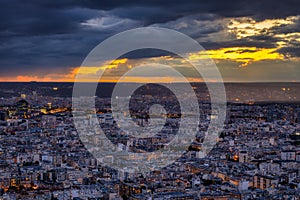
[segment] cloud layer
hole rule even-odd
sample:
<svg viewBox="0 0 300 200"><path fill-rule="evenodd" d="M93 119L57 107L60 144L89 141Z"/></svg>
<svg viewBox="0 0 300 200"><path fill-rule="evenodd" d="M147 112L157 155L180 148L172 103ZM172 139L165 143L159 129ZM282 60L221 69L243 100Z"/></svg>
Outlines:
<svg viewBox="0 0 300 200"><path fill-rule="evenodd" d="M296 0L276 1L267 0L263 1L244 1L234 0L230 1L216 0L195 0L182 2L165 0L166 1L138 1L134 0L122 1L63 0L57 1L47 0L43 1L35 0L24 1L18 0L2 0L0 4L0 65L1 69L0 80L15 79L12 77L33 77L37 79L48 77L52 74L71 74L76 67L80 66L81 62L91 49L108 37L125 30L138 27L149 26L155 26L171 28L183 32L200 42L205 48L214 53L218 52L219 56L215 56L216 62L223 63L230 61L238 61L238 65L246 63L250 66L256 64L251 61L259 61L265 59L256 59L257 55L261 55L262 51L266 52L271 51L265 55L267 60L285 60L295 66L299 66L300 19L299 15L300 2ZM241 57L245 52L239 53L238 50L248 50L249 59L243 58L245 62L241 61ZM144 53L131 54L132 58L145 57ZM162 56L161 52L152 51L149 56ZM237 54L241 56L236 60L232 56ZM268 61L268 65L274 64Z"/></svg>

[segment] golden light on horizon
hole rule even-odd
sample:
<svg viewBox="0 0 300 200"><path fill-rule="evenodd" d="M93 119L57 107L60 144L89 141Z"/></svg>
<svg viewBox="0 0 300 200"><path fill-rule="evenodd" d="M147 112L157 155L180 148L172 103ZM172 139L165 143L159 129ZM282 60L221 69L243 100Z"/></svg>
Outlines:
<svg viewBox="0 0 300 200"><path fill-rule="evenodd" d="M229 48L224 48L213 50L202 51L198 53L194 53L190 55L190 59L202 59L207 57L208 56L213 59L220 60L232 60L242 64L239 65L243 67L244 67L253 62L264 60L280 60L284 59L284 55L280 54L281 53L276 52L277 48L266 48L246 47L227 47Z"/></svg>
<svg viewBox="0 0 300 200"><path fill-rule="evenodd" d="M76 79L76 82L117 82L122 75L126 70L130 70L139 65L145 63L163 63L175 67L181 67L181 69L187 69L191 67L187 61L181 58L169 56L163 56L159 57L155 57L142 59L130 59L124 58L105 62L103 66L85 66L69 68L69 71L65 73L47 74L43 76L38 76L22 75L18 76L13 80L20 82L38 81L41 82L74 82ZM187 53L190 60L198 60L213 59L217 64L222 60L228 60L233 61L239 64L239 66L244 67L259 61L266 60L274 60L276 61L285 59L284 55L278 52L277 53L278 48L266 48L248 47L229 47L217 49L203 51L195 53ZM179 82L183 80L158 74L158 77L149 77L156 82ZM150 80L143 77L132 76L122 80L124 82L146 82ZM196 82L202 81L204 80L195 79L191 74L187 79ZM105 69L105 76L99 81L99 72L103 72ZM0 79L0 81L8 81L5 79Z"/></svg>

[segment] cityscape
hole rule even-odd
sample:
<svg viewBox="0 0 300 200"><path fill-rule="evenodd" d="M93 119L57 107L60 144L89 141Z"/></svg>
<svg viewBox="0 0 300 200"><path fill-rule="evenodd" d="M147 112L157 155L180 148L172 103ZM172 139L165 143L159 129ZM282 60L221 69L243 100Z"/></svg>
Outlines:
<svg viewBox="0 0 300 200"><path fill-rule="evenodd" d="M113 0L0 0L0 200L300 200L300 11L300 0L189 0L185 1L165 0Z"/></svg>
<svg viewBox="0 0 300 200"><path fill-rule="evenodd" d="M199 99L201 111L200 118L202 124L196 137L183 155L173 163L161 169L144 174L139 173L135 174L115 170L109 167L101 166L99 161L86 149L79 137L73 124L71 108L71 97L59 96L59 90L68 90L72 84L64 83L43 83L38 87L39 83L8 83L11 94L1 98L0 116L1 124L1 176L0 182L2 199L149 199L282 199L299 199L300 185L299 171L300 157L299 145L300 141L300 113L298 84L284 84L280 83L264 84L225 84L228 97L227 115L224 128L214 148L206 157L202 158L200 154L203 138L201 134L206 128L211 116L210 109L210 104L205 93ZM142 143L133 144L127 136L116 132L110 109L105 107L110 103L110 98L96 97L96 115L100 124L110 130L109 137L116 144L134 150L149 150L152 142L163 142L163 138L153 138ZM259 86L263 87L269 93L276 95L279 100L271 103L267 101L256 101L255 96L247 101L246 97L236 89L242 90L251 88L254 92L260 90ZM196 91L205 91L205 84L195 84ZM289 95L292 100L280 101L280 99ZM29 90L21 90L19 84L25 85Z"/></svg>

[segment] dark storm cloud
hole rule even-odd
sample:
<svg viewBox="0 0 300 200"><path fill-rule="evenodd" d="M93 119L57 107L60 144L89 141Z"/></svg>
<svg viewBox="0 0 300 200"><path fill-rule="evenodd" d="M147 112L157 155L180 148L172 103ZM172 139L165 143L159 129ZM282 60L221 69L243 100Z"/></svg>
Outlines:
<svg viewBox="0 0 300 200"><path fill-rule="evenodd" d="M40 70L46 68L50 71L54 71L63 67L69 67L80 66L85 57L93 47L110 35L109 33L104 33L99 36L99 34L94 32L81 32L76 34L52 35L47 35L31 37L17 37L6 42L10 44L0 45L0 59L2 72L8 71L6 72L12 75L18 73Z"/></svg>
<svg viewBox="0 0 300 200"><path fill-rule="evenodd" d="M276 46L276 45L270 42L260 41L252 41L245 38L241 39L234 39L230 41L218 42L217 43L213 42L202 42L201 44L204 48L208 50L213 49L225 48L234 47L248 47L267 48L275 48Z"/></svg>
<svg viewBox="0 0 300 200"><path fill-rule="evenodd" d="M226 17L252 16L257 19L274 18L280 18L299 14L299 0L293 0L280 1L270 0L259 1L247 0L231 0L227 1L221 0L193 0L180 2L173 0L168 0L160 1L156 0L144 1L131 0L127 1L88 1L86 0L82 1L76 1L78 6L87 7L93 9L118 9L117 14L124 17L131 18L141 18L147 21L147 15L150 22L156 15L163 16L164 12L167 19L174 18L191 14L200 13L211 13ZM132 12L128 12L132 8L139 8ZM150 8L157 8L155 10Z"/></svg>
<svg viewBox="0 0 300 200"><path fill-rule="evenodd" d="M206 37L210 34L219 32L223 30L224 26L223 22L220 17L219 17L214 14L203 14L199 13L201 14L197 14L185 16L172 21L167 22L162 24L163 23L157 23L152 26L156 26L174 29L180 32L184 33L197 40L197 39L201 38Z"/></svg>
<svg viewBox="0 0 300 200"><path fill-rule="evenodd" d="M1 16L0 26L1 36L27 36L49 34L60 34L69 33L75 31L79 28L79 23L97 15L96 11L79 8L71 8L63 10L59 9L48 9L44 7L39 7L38 5L23 3L19 1L13 0L15 1L0 1L0 18Z"/></svg>
<svg viewBox="0 0 300 200"><path fill-rule="evenodd" d="M179 2L174 0L154 1L120 0L117 1L105 0L98 1L94 0L61 0L57 1L49 0L1 0L0 5L0 66L3 73L13 73L44 68L55 69L60 67L79 66L84 57L93 47L106 38L120 31L136 27L151 25L163 26L174 21L182 19L182 23L190 21L190 26L181 30L194 38L201 38L213 33L220 31L224 28L220 24L207 23L202 25L201 29L197 29L197 23L193 24L193 20L211 21L228 17L250 16L258 20L262 20L268 18L281 18L299 14L299 0L273 1L269 0L259 1L247 1L234 0L230 1L218 0L196 0ZM203 46L209 49L214 48L238 46L275 47L271 38L261 36L250 41L246 39L215 43L212 41L206 41L202 42ZM102 18L107 17L107 21L129 19L115 26L107 26L103 24L93 28L87 25L90 19ZM299 26L291 27L281 27L280 31L286 31L299 30ZM153 55L157 54L155 51Z"/></svg>
<svg viewBox="0 0 300 200"><path fill-rule="evenodd" d="M245 53L252 53L257 51L255 50L238 50L232 51L234 50L229 50L224 52L225 54L228 53L234 53L235 52L240 54Z"/></svg>
<svg viewBox="0 0 300 200"><path fill-rule="evenodd" d="M244 1L234 0L230 1L216 0L202 0L186 1L182 2L166 0L162 1L136 1L131 0L125 1L113 1L103 0L99 1L85 0L62 0L58 1L42 0L44 1L36 0L23 1L21 0L2 0L0 3L0 15L1 19L0 24L0 30L5 32L14 32L22 34L47 33L63 33L76 30L78 23L90 18L97 16L97 10L104 10L109 11L111 15L117 16L121 18L127 18L141 21L146 25L154 23L162 23L177 19L180 17L202 13L211 13L223 17L251 16L259 19L272 18L280 18L299 14L300 3L296 0L282 1L273 1L269 0L261 1Z"/></svg>
<svg viewBox="0 0 300 200"><path fill-rule="evenodd" d="M193 0L180 2L173 0L166 0L162 1L158 0L147 1L127 0L128 1L121 0L117 1L103 0L99 1L89 0L73 1L67 0L66 2L62 2L58 5L65 7L68 5L75 5L81 7L85 7L93 9L98 9L109 10L118 9L117 14L124 17L131 18L140 18L151 21L156 15L163 16L164 12L166 19L176 18L176 16L184 16L193 13L211 13L226 17L252 16L257 19L274 18L280 18L299 14L299 0L287 0L283 1L269 0L258 1L248 0L231 0L227 1L221 0ZM48 0L48 6L55 4ZM133 12L129 12L130 8L134 8ZM41 4L47 5L47 3L43 3Z"/></svg>
<svg viewBox="0 0 300 200"><path fill-rule="evenodd" d="M291 33L300 32L300 19L297 20L296 19L294 24L285 24L275 27L272 28L272 31L276 33L280 33L285 34Z"/></svg>
<svg viewBox="0 0 300 200"><path fill-rule="evenodd" d="M298 47L284 47L279 49L278 52L285 54L292 57L300 57L300 47L296 46Z"/></svg>

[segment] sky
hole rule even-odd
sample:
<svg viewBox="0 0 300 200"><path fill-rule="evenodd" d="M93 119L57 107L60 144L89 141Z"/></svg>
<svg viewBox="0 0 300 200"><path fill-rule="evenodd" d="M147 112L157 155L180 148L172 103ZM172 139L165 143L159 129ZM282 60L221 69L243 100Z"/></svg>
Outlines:
<svg viewBox="0 0 300 200"><path fill-rule="evenodd" d="M61 0L57 1L49 0L0 0L0 7L0 81L65 81L72 82L84 59L93 48L109 37L126 30L142 27L160 27L173 29L183 33L198 41L205 48L207 53L215 62L225 82L300 82L300 1L296 0L274 1L276 0L248 1L234 0L230 1L218 0L194 0L181 2L168 0L161 1L155 0L144 1L130 0L111 1L107 0L96 1L88 0ZM195 73L190 65L177 56L164 52L151 51L147 52L142 51L123 56L119 59L114 61L108 61L107 75L105 81L117 81L120 76L127 71L143 63L150 63L156 61L170 65L189 79L194 80ZM157 70L157 79L165 81L174 81L177 77L169 77L159 68L153 65L153 70ZM88 67L84 66L87 74L96 74L99 66ZM143 81L142 77L130 77L128 81ZM193 57L201 56L201 51Z"/></svg>

